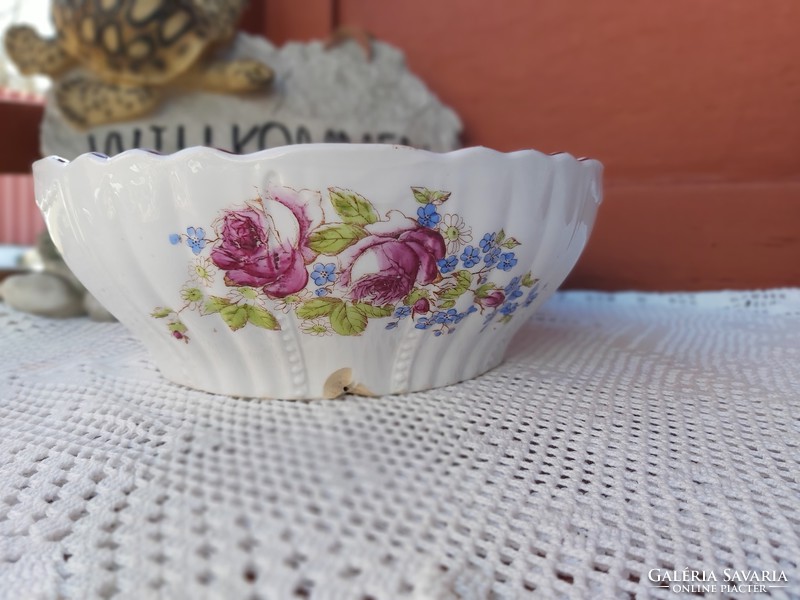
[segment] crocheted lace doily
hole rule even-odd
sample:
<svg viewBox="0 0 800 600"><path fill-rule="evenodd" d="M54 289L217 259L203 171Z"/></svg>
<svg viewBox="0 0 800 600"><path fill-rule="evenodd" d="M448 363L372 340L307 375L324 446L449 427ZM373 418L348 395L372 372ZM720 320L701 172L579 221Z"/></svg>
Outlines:
<svg viewBox="0 0 800 600"><path fill-rule="evenodd" d="M476 380L429 392L381 398L352 397L314 402L245 400L190 391L162 380L140 345L119 324L47 320L20 314L0 305L0 599L294 599L677 598L676 593L651 581L650 572L712 571L722 585L724 569L772 574L772 598L800 598L800 289L769 292L669 295L560 293L525 326L501 367ZM706 597L757 597L745 591L716 591Z"/></svg>

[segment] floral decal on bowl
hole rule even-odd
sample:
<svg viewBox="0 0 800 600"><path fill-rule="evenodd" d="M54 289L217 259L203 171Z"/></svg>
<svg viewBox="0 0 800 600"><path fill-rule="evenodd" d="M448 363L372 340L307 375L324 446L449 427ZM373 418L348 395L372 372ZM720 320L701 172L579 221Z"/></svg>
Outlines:
<svg viewBox="0 0 800 600"><path fill-rule="evenodd" d="M352 190L333 187L326 190L336 217L327 221L320 192L271 185L257 198L224 210L209 227L195 225L169 235L168 242L177 247L187 246L192 254L187 280L180 289L180 308L157 307L150 316L163 320L174 339L189 343L189 330L180 318L187 311L221 319L233 332L249 325L269 330L281 329L274 312L294 313L301 322L300 330L309 336L358 335L367 330L370 320L381 319L386 330L393 330L409 319L417 330L431 330L435 336L452 333L460 322L474 313L483 314L485 327L493 321L508 323L520 306L529 306L539 294L539 281L529 272L513 275L519 262L515 250L521 243L503 231L487 232L476 242L471 229L460 215L441 211L452 193L413 186L410 195L419 204L413 217L393 209L381 216L369 200ZM211 292L222 280L226 291L222 296ZM493 282L507 274L512 276L506 285Z"/></svg>

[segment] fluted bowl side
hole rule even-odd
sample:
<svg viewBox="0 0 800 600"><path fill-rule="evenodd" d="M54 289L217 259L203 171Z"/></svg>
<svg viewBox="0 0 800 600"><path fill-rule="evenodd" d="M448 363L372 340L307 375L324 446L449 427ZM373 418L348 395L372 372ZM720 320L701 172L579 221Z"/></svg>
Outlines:
<svg viewBox="0 0 800 600"><path fill-rule="evenodd" d="M161 372L174 382L211 392L250 397L312 398L332 397L346 391L381 395L426 389L472 378L499 364L512 335L563 281L585 246L601 199L602 166L596 161L527 150L504 154L480 147L440 154L398 146L313 144L272 149L244 156L205 148L192 148L167 156L134 149L111 158L88 153L70 162L51 156L34 164L36 197L56 246L85 287L145 344Z"/></svg>

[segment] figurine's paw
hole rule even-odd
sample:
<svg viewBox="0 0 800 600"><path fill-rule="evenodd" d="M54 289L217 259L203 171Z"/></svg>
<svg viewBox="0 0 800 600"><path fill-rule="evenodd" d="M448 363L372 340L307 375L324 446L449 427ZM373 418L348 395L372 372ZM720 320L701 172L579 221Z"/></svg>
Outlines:
<svg viewBox="0 0 800 600"><path fill-rule="evenodd" d="M269 86L275 76L274 71L264 64L256 60L242 59L224 62L216 62L209 65L203 75L203 87L210 89L216 89L228 92L249 92L263 89Z"/></svg>
<svg viewBox="0 0 800 600"><path fill-rule="evenodd" d="M274 78L274 72L271 68L264 64L255 60L243 59L227 63L224 67L225 88L232 92L261 90L269 86Z"/></svg>
<svg viewBox="0 0 800 600"><path fill-rule="evenodd" d="M24 25L10 27L5 35L5 47L8 55L22 74L28 75L38 73L41 65L41 48L44 41L32 27Z"/></svg>
<svg viewBox="0 0 800 600"><path fill-rule="evenodd" d="M274 72L270 67L256 60L248 59L229 61L214 61L202 65L185 76L181 83L186 86L212 91L229 92L243 92L263 90L270 85L274 77Z"/></svg>
<svg viewBox="0 0 800 600"><path fill-rule="evenodd" d="M149 88L110 83L86 77L74 77L58 83L55 94L57 105L66 119L75 127L84 128L111 122L125 121L149 112L157 105L159 98L155 91Z"/></svg>
<svg viewBox="0 0 800 600"><path fill-rule="evenodd" d="M7 53L22 74L29 75L35 74L56 75L72 64L72 60L62 49L55 40L43 39L36 30L26 25L20 25L9 28L5 35L5 45Z"/></svg>

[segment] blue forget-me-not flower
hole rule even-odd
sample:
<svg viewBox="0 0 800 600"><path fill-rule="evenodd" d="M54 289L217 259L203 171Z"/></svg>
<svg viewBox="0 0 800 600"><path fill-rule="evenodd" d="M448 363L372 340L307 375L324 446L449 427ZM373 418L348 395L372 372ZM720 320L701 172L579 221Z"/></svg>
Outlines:
<svg viewBox="0 0 800 600"><path fill-rule="evenodd" d="M419 207L417 211L418 217L418 223L424 227L428 227L431 228L436 226L442 218L436 211L436 206L433 204L426 204L425 206Z"/></svg>
<svg viewBox="0 0 800 600"><path fill-rule="evenodd" d="M500 258L500 261L498 265L498 268L504 271L509 271L518 263L518 259L515 258L515 253L511 252L507 253L503 253Z"/></svg>
<svg viewBox="0 0 800 600"><path fill-rule="evenodd" d="M312 271L311 276L314 282L318 286L322 286L329 282L334 282L336 278L335 272L335 264L331 263L325 264L317 263Z"/></svg>
<svg viewBox="0 0 800 600"><path fill-rule="evenodd" d="M484 252L488 252L490 248L494 247L496 237L496 233L486 233L483 237L480 243L481 250Z"/></svg>
<svg viewBox="0 0 800 600"><path fill-rule="evenodd" d="M451 272L455 269L458 264L458 258L453 255L448 257L437 261L437 265L438 265L442 274L445 274Z"/></svg>
<svg viewBox="0 0 800 600"><path fill-rule="evenodd" d="M464 250L460 257L463 263L466 268L471 268L479 262L480 254L479 250L471 245L467 245Z"/></svg>
<svg viewBox="0 0 800 600"><path fill-rule="evenodd" d="M501 250L497 246L493 247L490 247L488 251L484 257L484 261L486 265L490 267L495 265L499 259Z"/></svg>
<svg viewBox="0 0 800 600"><path fill-rule="evenodd" d="M186 231L187 235L187 244L195 255L198 255L206 245L206 240L204 239L205 233L203 228L188 227Z"/></svg>

